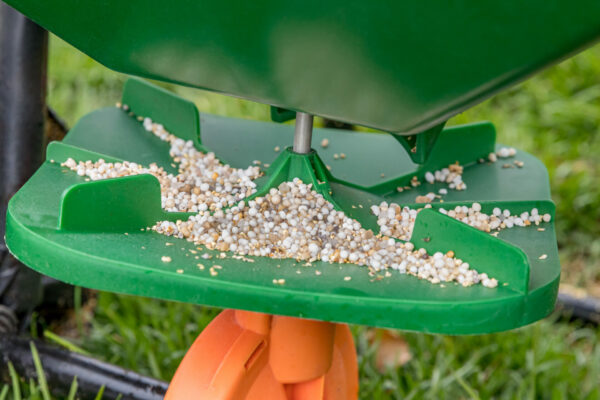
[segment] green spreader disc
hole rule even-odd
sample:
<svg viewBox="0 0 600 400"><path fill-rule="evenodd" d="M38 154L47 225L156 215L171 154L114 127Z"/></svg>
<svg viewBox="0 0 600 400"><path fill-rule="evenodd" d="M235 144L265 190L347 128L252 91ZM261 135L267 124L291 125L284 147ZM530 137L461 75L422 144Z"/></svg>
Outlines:
<svg viewBox="0 0 600 400"><path fill-rule="evenodd" d="M65 282L96 289L201 304L316 319L429 332L456 334L486 333L519 327L544 317L553 309L558 287L560 268L553 223L543 223L544 231L531 227L504 229L495 237L434 211L441 206L448 208L478 201L487 214L496 206L517 213L536 208L555 217L545 167L531 155L518 151L515 158L523 162L522 167L503 168L503 162L477 162L495 147L495 133L492 124L483 123L443 129L426 165L414 165L401 144L391 135L315 128L312 143L322 164L331 166L325 173L333 201L343 210L368 228L377 229L376 217L368 212L371 205L386 201L415 207L415 197L442 188L441 184L425 184L399 193L395 187L407 185L411 178L441 168L456 161L465 166L463 177L469 188L463 191L451 191L433 209L420 212L411 242L430 251L454 251L458 257L499 280L499 287L491 289L478 285L466 288L454 283L438 285L393 271L391 276L375 280L363 266L314 262L309 266L295 260L250 257L254 262L239 260L227 253L225 258L185 240L165 236L144 229L159 220L186 218L184 213L168 213L160 208L159 182L149 174L90 182L59 164L70 157L78 160L130 160L146 165L155 162L172 173L178 169L169 156L169 145L143 129L142 124L118 107L97 110L82 118L62 142L49 144L46 162L12 199L8 208L6 242L12 254L31 268ZM274 165L283 152L274 151L275 146L283 149L292 143L293 126L198 114L191 103L138 81L127 83L123 99L135 113L163 123L172 134L195 141L199 148L212 150L222 160L236 167L246 167L255 160ZM196 260L195 254L207 252L214 256L209 260ZM223 266L216 277L208 273L212 264ZM326 137L330 144L326 149L317 144ZM344 152L346 159L334 159L332 154ZM273 285L273 279L285 279L285 285ZM172 258L170 263L161 262L163 255ZM196 265L201 262L207 267L202 270ZM265 181L274 173L268 169Z"/></svg>

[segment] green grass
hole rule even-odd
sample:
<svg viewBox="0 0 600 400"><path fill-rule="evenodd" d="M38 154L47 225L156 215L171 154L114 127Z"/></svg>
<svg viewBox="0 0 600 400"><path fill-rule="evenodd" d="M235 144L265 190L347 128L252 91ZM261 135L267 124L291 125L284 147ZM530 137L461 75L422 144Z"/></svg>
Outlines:
<svg viewBox="0 0 600 400"><path fill-rule="evenodd" d="M364 327L353 327L359 354L362 399L368 399L600 399L600 333L598 329L556 320L552 317L527 327L499 334L458 337L409 333L404 334L414 358L402 367L382 374L375 369L373 358L376 347L368 344ZM454 118L451 124L485 120L493 121L498 129L499 141L529 151L545 162L550 174L554 201L557 205L557 226L564 281L600 293L600 156L600 47L596 47L558 65L528 81ZM88 352L101 359L168 381L187 348L216 313L218 309L100 292L91 322L69 344L51 334L49 339ZM119 99L124 76L108 70L53 37L51 42L49 80L49 102L71 126L84 114L96 108L113 104ZM173 90L196 102L201 112L267 120L270 112L266 106L187 88L168 86ZM42 399L43 383L31 381L20 384L23 399ZM0 388L0 399L17 399L15 382Z"/></svg>

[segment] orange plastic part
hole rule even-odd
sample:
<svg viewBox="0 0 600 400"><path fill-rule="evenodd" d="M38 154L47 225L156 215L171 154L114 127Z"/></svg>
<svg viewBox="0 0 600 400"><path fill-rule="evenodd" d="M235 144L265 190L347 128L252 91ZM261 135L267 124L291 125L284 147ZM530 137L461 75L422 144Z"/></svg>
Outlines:
<svg viewBox="0 0 600 400"><path fill-rule="evenodd" d="M172 380L166 395L165 400L264 400L356 400L358 396L358 370L353 338L347 325L233 310L225 310L211 322L195 341L182 361Z"/></svg>
<svg viewBox="0 0 600 400"><path fill-rule="evenodd" d="M279 316L274 316L271 327L270 338L271 349L269 355L269 362L277 380L283 383L297 383L314 380L326 374L330 368L332 362L336 324L326 322Z"/></svg>

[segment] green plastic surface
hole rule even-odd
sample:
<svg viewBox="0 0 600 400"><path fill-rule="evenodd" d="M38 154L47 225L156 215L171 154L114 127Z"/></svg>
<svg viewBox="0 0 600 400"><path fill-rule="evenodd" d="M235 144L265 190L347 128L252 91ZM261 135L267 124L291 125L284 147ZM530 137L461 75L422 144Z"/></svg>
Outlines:
<svg viewBox="0 0 600 400"><path fill-rule="evenodd" d="M141 122L121 109L114 107L94 111L81 119L62 142L49 145L46 162L9 202L6 243L19 260L42 273L73 284L104 290L196 303L301 317L430 332L469 334L506 330L538 320L552 311L557 293L560 269L553 223L545 223L543 232L530 228L505 229L495 238L432 210L418 213L412 242L431 251L452 251L479 270L499 279L500 285L492 290L479 285L465 288L456 284L435 285L415 277L392 272L392 276L379 279L368 275L366 268L348 264L311 263L255 257L252 263L228 257L219 260L217 251L200 250L192 243L145 230L159 219L183 219L186 214L161 211L157 180L145 175L90 182L59 164L69 157L79 160L128 160L147 165L153 162L174 173L178 169L169 156L169 145L143 129ZM314 144L327 137L331 145L304 157L286 150L274 152L276 146L283 148L292 143L293 126L200 115L201 144L235 167L247 167L254 159L272 165L260 182L259 192L295 175L316 180L320 191L330 194L337 207L369 228L377 229L376 217L370 214L369 207L384 200L412 206L416 196L440 189L442 184L427 184L399 193L394 189L412 178L457 161L466 166L463 177L469 188L464 191L450 191L434 208L461 205L479 201L488 214L496 206L517 213L537 207L541 213L554 214L545 167L535 157L519 151L515 157L524 163L523 168L502 168L502 163L477 163L494 148L495 134L492 124L482 123L444 129L432 149L432 158L418 167L393 135L314 129ZM144 110L156 122L165 100L183 120L196 121L197 111L162 91L140 82L127 85L126 97L132 110ZM189 127L164 124L175 135ZM210 265L222 265L217 276L209 274ZM215 256L209 260L194 258L205 251ZM347 159L333 159L333 153L346 153ZM272 280L285 278L285 285L273 285ZM161 262L161 256L170 256L173 262ZM200 261L206 268L198 269Z"/></svg>
<svg viewBox="0 0 600 400"><path fill-rule="evenodd" d="M426 1L404 0L289 0L285 1L267 0L236 2L201 0L170 0L167 6L163 0L5 0L11 5L44 27L112 69L140 76L204 88L296 111L303 111L337 120L405 134L420 132L442 122L508 86L594 42L600 35L600 2L596 0L430 0Z"/></svg>

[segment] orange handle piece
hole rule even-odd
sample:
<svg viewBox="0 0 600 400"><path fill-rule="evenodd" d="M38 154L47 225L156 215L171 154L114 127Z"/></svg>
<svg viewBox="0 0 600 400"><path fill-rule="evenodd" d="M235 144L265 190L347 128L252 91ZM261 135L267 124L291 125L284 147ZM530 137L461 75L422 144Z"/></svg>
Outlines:
<svg viewBox="0 0 600 400"><path fill-rule="evenodd" d="M225 310L211 322L194 342L175 373L165 397L168 400L356 400L358 395L358 369L353 339L347 325L288 317L276 316L244 311Z"/></svg>

